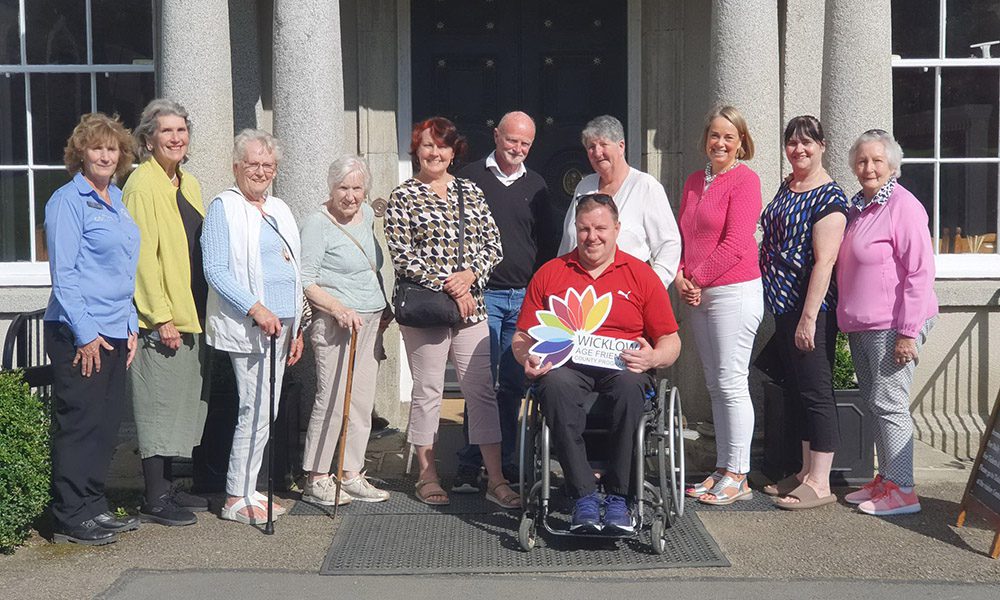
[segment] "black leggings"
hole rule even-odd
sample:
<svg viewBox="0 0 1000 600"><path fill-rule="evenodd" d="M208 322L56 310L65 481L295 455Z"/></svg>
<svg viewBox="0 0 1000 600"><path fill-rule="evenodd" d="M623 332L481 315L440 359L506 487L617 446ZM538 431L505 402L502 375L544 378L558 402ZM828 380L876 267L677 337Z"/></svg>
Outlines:
<svg viewBox="0 0 1000 600"><path fill-rule="evenodd" d="M775 316L775 334L780 342L779 351L785 374L783 387L791 409L789 423L800 432L801 440L809 442L811 451L836 452L840 440L839 423L833 391L832 378L837 330L835 315L822 310L816 319L815 348L812 352L804 352L795 347L795 332L801 316L800 311Z"/></svg>

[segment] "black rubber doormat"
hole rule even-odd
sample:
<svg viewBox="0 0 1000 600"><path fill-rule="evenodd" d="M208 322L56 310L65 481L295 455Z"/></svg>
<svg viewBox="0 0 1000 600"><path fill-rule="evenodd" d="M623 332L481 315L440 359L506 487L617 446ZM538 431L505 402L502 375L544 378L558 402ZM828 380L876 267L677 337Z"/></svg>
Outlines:
<svg viewBox="0 0 1000 600"><path fill-rule="evenodd" d="M643 532L638 539L610 540L556 537L542 532L538 546L531 552L521 551L517 538L520 513L480 512L459 514L368 514L344 515L321 569L322 575L379 575L594 571L617 571L691 567L725 567L731 565L694 512L688 513L669 529L665 554L656 556L649 544L648 530Z"/></svg>

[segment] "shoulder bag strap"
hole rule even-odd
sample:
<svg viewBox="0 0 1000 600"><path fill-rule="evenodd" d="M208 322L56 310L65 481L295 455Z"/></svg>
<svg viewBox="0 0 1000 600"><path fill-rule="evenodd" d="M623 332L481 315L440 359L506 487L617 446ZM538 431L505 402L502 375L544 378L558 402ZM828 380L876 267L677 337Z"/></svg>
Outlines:
<svg viewBox="0 0 1000 600"><path fill-rule="evenodd" d="M343 226L324 208L323 212L332 223L339 228L341 232L357 246L367 260L371 269L375 274L385 301L388 307L389 304L384 287L383 279L374 262L368 255L361 243Z"/></svg>
<svg viewBox="0 0 1000 600"><path fill-rule="evenodd" d="M457 190L459 209L459 241L458 270L464 270L464 253L465 231L465 217L464 202L463 187L460 180L456 177L455 181Z"/></svg>

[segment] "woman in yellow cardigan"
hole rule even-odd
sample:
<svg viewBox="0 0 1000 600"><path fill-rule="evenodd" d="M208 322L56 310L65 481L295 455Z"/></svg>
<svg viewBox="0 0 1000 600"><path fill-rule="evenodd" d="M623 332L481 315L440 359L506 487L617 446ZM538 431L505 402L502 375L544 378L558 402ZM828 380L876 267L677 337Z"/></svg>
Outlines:
<svg viewBox="0 0 1000 600"><path fill-rule="evenodd" d="M187 157L191 128L187 111L179 103L158 98L147 105L134 132L141 164L129 178L123 190L123 201L140 229L141 239L135 294L140 329L139 346L129 379L145 486L144 501L138 514L142 520L170 526L191 525L197 520L193 513L208 510L207 500L177 489L170 481L170 464L173 457L190 457L192 448L200 443L207 412L207 398L203 391L208 356L203 334L207 288L202 267L200 240L204 211L200 187L196 179L180 167Z"/></svg>

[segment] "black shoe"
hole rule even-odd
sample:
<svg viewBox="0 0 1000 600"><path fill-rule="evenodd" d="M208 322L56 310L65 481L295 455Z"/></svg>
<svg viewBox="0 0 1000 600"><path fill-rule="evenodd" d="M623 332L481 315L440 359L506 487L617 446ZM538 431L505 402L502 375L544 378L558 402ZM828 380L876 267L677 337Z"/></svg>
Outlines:
<svg viewBox="0 0 1000 600"><path fill-rule="evenodd" d="M55 530L53 536L53 543L74 543L92 546L106 545L118 541L118 536L116 532L106 529L97 523L94 519L89 519L73 527Z"/></svg>
<svg viewBox="0 0 1000 600"><path fill-rule="evenodd" d="M465 467L459 467L458 471L451 489L452 492L462 494L472 494L480 492L480 471L478 468L472 469Z"/></svg>
<svg viewBox="0 0 1000 600"><path fill-rule="evenodd" d="M113 532L125 532L139 529L140 522L137 517L127 515L122 518L118 518L110 512L106 512L95 516L93 520L103 528Z"/></svg>
<svg viewBox="0 0 1000 600"><path fill-rule="evenodd" d="M172 487L170 493L173 502L179 507L187 510L193 513L200 512L207 512L209 509L209 503L207 499L203 497L189 493L176 487Z"/></svg>
<svg viewBox="0 0 1000 600"><path fill-rule="evenodd" d="M150 502L145 502L139 509L140 520L144 522L152 522L167 526L184 526L193 524L197 522L197 517L190 511L177 505L173 500L169 492Z"/></svg>
<svg viewBox="0 0 1000 600"><path fill-rule="evenodd" d="M381 416L377 416L372 419L371 430L374 431L380 431L385 429L389 426L390 422L389 420Z"/></svg>

